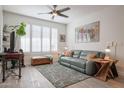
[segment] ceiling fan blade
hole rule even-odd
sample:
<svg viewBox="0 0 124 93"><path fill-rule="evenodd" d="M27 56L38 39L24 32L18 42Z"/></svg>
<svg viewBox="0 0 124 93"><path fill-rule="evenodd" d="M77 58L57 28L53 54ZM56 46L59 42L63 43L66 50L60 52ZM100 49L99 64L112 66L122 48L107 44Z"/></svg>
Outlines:
<svg viewBox="0 0 124 93"><path fill-rule="evenodd" d="M69 7L65 7L67 8L64 8L56 11L59 12L63 12L71 9Z"/></svg>
<svg viewBox="0 0 124 93"><path fill-rule="evenodd" d="M45 13L38 13L38 15L43 14L52 14L52 12L49 12Z"/></svg>
<svg viewBox="0 0 124 93"><path fill-rule="evenodd" d="M68 18L68 16L60 13L57 15Z"/></svg>
<svg viewBox="0 0 124 93"><path fill-rule="evenodd" d="M48 4L47 6L49 9L53 10L55 9L50 6Z"/></svg>
<svg viewBox="0 0 124 93"><path fill-rule="evenodd" d="M52 18L53 20L55 16L53 14Z"/></svg>
<svg viewBox="0 0 124 93"><path fill-rule="evenodd" d="M56 9L57 5L53 5L53 8Z"/></svg>

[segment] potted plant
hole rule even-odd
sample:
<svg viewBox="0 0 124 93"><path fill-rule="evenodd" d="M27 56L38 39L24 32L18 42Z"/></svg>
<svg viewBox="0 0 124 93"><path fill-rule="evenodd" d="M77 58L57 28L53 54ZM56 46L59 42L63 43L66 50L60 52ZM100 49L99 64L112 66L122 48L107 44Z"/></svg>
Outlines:
<svg viewBox="0 0 124 93"><path fill-rule="evenodd" d="M20 37L21 37L25 35L26 35L26 30L25 32L26 24L23 22L21 22L20 25L18 25L15 31L16 33L16 38L15 45L16 43L15 47L17 47L18 43L19 36Z"/></svg>
<svg viewBox="0 0 124 93"><path fill-rule="evenodd" d="M16 35L21 36L27 35L26 34L25 29L26 25L23 21L22 24L21 22L17 30L16 31Z"/></svg>
<svg viewBox="0 0 124 93"><path fill-rule="evenodd" d="M12 25L7 27L12 31L10 32L15 32L16 34L16 36L15 39L16 37L15 42L15 46L16 46L19 38L17 38L25 35L26 35L25 29L26 25L24 22L22 22L18 25L13 25L15 26Z"/></svg>

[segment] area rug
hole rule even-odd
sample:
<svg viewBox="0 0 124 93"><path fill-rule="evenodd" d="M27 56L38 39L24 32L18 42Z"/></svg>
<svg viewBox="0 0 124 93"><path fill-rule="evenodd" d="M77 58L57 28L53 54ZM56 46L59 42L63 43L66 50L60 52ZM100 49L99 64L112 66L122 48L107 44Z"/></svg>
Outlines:
<svg viewBox="0 0 124 93"><path fill-rule="evenodd" d="M58 62L54 62L56 63L51 64L36 66L35 67L38 71L52 83L55 87L60 88L66 87L73 84L78 82L81 81L88 79L90 76L87 75L79 72L70 68L64 66L59 64Z"/></svg>

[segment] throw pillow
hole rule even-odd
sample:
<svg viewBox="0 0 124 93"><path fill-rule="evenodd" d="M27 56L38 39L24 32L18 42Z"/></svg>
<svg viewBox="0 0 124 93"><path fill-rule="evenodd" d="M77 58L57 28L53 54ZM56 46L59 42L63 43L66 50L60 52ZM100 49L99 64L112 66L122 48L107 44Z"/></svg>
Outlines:
<svg viewBox="0 0 124 93"><path fill-rule="evenodd" d="M80 52L79 50L74 50L72 53L72 57L79 58Z"/></svg>
<svg viewBox="0 0 124 93"><path fill-rule="evenodd" d="M87 60L87 57L85 56L80 56L81 59L86 60Z"/></svg>
<svg viewBox="0 0 124 93"><path fill-rule="evenodd" d="M64 51L64 56L70 56L68 57L72 56L72 51Z"/></svg>

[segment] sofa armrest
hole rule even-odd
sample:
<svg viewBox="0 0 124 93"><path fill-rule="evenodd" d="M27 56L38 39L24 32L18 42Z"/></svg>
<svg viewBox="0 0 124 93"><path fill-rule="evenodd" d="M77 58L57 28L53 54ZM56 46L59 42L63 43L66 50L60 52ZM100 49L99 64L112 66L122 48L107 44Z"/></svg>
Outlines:
<svg viewBox="0 0 124 93"><path fill-rule="evenodd" d="M61 62L61 57L64 57L66 55L62 54L59 56L58 62Z"/></svg>
<svg viewBox="0 0 124 93"><path fill-rule="evenodd" d="M92 76L95 74L96 74L97 70L97 68L95 62L91 61L87 61L86 64L86 74Z"/></svg>

